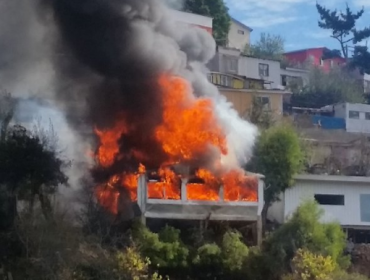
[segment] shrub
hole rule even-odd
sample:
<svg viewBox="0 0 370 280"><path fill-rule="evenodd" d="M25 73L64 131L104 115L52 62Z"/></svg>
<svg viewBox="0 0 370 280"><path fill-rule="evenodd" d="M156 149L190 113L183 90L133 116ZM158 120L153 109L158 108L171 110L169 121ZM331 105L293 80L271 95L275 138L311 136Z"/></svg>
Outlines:
<svg viewBox="0 0 370 280"><path fill-rule="evenodd" d="M329 280L337 265L333 259L329 256L325 257L321 255L317 255L312 253L307 250L299 249L296 254L292 261L293 272L291 275L284 277L284 279L301 280Z"/></svg>
<svg viewBox="0 0 370 280"><path fill-rule="evenodd" d="M189 253L189 251L180 239L179 231L169 227L166 227L160 234L154 233L145 227L141 225L136 225L133 230L133 235L135 243L139 245L139 249L144 256L148 257L153 265L157 267L171 268L184 267L188 266L187 260Z"/></svg>
<svg viewBox="0 0 370 280"><path fill-rule="evenodd" d="M349 264L349 258L342 255L345 248L345 236L339 224L335 223L321 223L320 219L323 213L315 202L307 201L300 206L293 214L292 218L269 236L264 244L263 248L264 252L272 257L271 269L280 273L284 273L288 272L290 263L298 249L306 249L314 253L324 256L330 256L341 268L347 268Z"/></svg>
<svg viewBox="0 0 370 280"><path fill-rule="evenodd" d="M222 250L222 262L225 269L232 271L240 271L246 258L248 255L248 247L241 241L241 237L242 237L240 233L235 231L229 231L224 234L221 246Z"/></svg>

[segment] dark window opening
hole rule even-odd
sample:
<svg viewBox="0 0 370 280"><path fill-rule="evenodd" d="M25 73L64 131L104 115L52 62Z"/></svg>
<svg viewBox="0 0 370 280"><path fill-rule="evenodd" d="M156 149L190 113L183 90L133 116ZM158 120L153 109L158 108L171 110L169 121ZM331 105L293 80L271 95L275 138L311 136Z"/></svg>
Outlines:
<svg viewBox="0 0 370 280"><path fill-rule="evenodd" d="M318 194L314 196L315 200L321 205L344 205L345 203L344 195L328 195Z"/></svg>
<svg viewBox="0 0 370 280"><path fill-rule="evenodd" d="M242 30L238 30L238 34L244 35L246 33Z"/></svg>
<svg viewBox="0 0 370 280"><path fill-rule="evenodd" d="M360 115L358 111L349 111L349 118L352 119L359 119L359 115Z"/></svg>

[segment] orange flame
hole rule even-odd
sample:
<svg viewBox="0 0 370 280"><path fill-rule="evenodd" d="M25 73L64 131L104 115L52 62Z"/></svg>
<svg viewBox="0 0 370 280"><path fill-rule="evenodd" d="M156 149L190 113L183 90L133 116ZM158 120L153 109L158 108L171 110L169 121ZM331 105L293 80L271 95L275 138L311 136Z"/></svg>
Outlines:
<svg viewBox="0 0 370 280"><path fill-rule="evenodd" d="M214 105L212 99L197 98L192 94L190 85L180 77L171 77L163 75L159 80L162 91L163 121L154 131L154 136L167 156L167 160L158 171L159 181L149 181L147 185L149 199L158 199L181 200L181 178L165 165L177 162L190 164L200 162L205 158L216 158L227 154L227 146L226 137L214 114ZM211 201L219 201L222 197L226 202L241 201L257 201L257 180L245 176L242 170L223 171L220 159L208 164L218 169L216 173L204 168L198 170L196 175L204 183L189 183L186 187L186 199L190 200ZM97 187L97 197L100 204L112 213L117 214L121 188L125 189L133 202L137 199L138 175L146 173L146 167L141 163L136 173L126 173L114 175L107 183ZM118 142L122 135L129 133L124 118L121 116L112 128L104 130L94 129L100 140L100 144L96 156L99 165L105 168L112 166L116 158L121 156ZM143 155L141 151L131 151L132 155L140 162L144 158L149 158L154 155Z"/></svg>

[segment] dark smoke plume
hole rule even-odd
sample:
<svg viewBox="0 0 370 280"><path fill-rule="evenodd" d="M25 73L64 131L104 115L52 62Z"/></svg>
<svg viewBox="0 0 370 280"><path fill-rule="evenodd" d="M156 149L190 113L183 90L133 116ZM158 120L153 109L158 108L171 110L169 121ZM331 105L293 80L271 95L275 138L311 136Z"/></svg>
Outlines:
<svg viewBox="0 0 370 280"><path fill-rule="evenodd" d="M50 98L65 112L65 116L77 132L95 125L99 128L111 128L123 111L131 130L129 136L121 139L122 152L137 149L154 156L159 161L150 163L154 165L163 161L164 154L152 137L154 128L161 122L162 105L160 96L161 92L157 82L160 74L169 73L182 76L192 83L196 95L210 97L215 101L216 113L227 134L229 144L230 154L226 160L235 165L246 162L256 135L256 129L245 121L240 119L230 105L207 80L204 65L213 57L215 50L215 43L212 37L204 30L182 26L175 21L166 5L160 0L3 0L0 5L2 20L0 30L0 47L4 50L0 60L0 82L6 82L11 89L24 88L31 82L44 87L37 88L36 94ZM132 161L125 159L126 167L132 166Z"/></svg>

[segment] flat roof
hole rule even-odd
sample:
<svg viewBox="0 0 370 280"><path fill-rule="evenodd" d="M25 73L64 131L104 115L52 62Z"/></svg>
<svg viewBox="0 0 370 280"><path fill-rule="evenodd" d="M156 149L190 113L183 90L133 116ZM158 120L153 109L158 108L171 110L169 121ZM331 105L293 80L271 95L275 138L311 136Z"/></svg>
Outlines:
<svg viewBox="0 0 370 280"><path fill-rule="evenodd" d="M300 52L312 50L322 49L326 49L330 50L326 47L316 47L314 48L309 48L296 50L288 52L283 53L286 54L288 54Z"/></svg>
<svg viewBox="0 0 370 280"><path fill-rule="evenodd" d="M236 19L232 17L231 16L231 20L245 28L249 30L249 31L253 31L254 30L250 27L244 24Z"/></svg>
<svg viewBox="0 0 370 280"><path fill-rule="evenodd" d="M345 182L364 183L370 183L370 177L352 176L348 176L328 175L324 175L304 174L300 174L302 175L297 175L295 176L295 180L311 181L317 181L338 182Z"/></svg>
<svg viewBox="0 0 370 280"><path fill-rule="evenodd" d="M248 92L266 94L291 94L291 92L290 91L275 89L240 89L223 87L219 87L217 88L221 91L231 91L244 92Z"/></svg>

